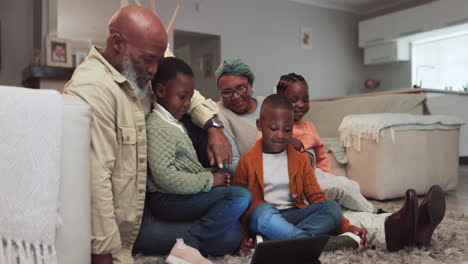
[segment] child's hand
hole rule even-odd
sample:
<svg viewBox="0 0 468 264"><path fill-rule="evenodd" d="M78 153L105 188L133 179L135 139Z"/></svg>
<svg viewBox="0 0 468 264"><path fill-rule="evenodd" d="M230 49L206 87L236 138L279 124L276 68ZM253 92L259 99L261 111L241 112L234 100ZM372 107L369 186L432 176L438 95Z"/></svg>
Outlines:
<svg viewBox="0 0 468 264"><path fill-rule="evenodd" d="M217 171L219 172L213 172L213 179L214 179L213 183L213 187L220 186L230 186L230 175L229 173L221 172Z"/></svg>
<svg viewBox="0 0 468 264"><path fill-rule="evenodd" d="M300 151L304 150L304 146L302 142L299 140L295 138L291 138L289 141L289 144L294 147L297 151Z"/></svg>
<svg viewBox="0 0 468 264"><path fill-rule="evenodd" d="M255 248L254 247L254 242L252 238L243 238L241 242L240 249L241 252L246 255L250 253L251 249Z"/></svg>

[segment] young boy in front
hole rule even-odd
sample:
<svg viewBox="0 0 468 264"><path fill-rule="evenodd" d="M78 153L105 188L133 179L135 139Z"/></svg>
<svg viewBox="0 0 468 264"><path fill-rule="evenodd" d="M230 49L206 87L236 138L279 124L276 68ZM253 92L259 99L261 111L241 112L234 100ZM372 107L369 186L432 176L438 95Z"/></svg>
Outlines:
<svg viewBox="0 0 468 264"><path fill-rule="evenodd" d="M262 134L262 139L257 141L254 146L240 158L234 180L236 185L247 186L252 193L252 203L242 218L244 233L243 247L253 247L252 235L260 234L271 240L276 240L306 237L328 234L334 231L341 233L350 232L360 237L365 244L365 230L351 225L347 219L343 217L341 209L337 202L328 199L318 184L314 174L314 170L305 156L288 144L292 136L294 121L293 107L289 98L278 94L268 96L264 101L261 107L260 117L257 121L257 128ZM355 243L351 247L359 245ZM309 204L305 203L304 198Z"/></svg>
<svg viewBox="0 0 468 264"><path fill-rule="evenodd" d="M198 160L195 150L180 119L185 115L190 106L190 100L194 92L194 84L193 73L189 66L182 60L170 57L162 59L159 63L159 69L152 82L152 87L157 100L154 105L154 109L147 119L148 161L152 177L148 178L148 196L147 200L150 211L155 217L169 221L194 221L187 232L182 237L188 247L181 241L177 242L166 261L170 263L211 263L200 255L195 249L199 250L202 254L222 255L230 253L240 245L240 227L239 218L246 211L251 199L250 192L245 188L237 186L228 187L230 183L229 174L221 172L213 172L203 167ZM236 241L228 246L226 241Z"/></svg>

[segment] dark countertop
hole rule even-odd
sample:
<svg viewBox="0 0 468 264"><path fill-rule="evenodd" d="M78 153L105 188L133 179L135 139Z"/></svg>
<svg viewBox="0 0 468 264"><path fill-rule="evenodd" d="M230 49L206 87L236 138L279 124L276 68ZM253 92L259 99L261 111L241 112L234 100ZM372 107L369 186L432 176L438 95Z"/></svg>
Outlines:
<svg viewBox="0 0 468 264"><path fill-rule="evenodd" d="M22 74L23 80L23 86L30 88L40 88L39 83L40 79L68 80L70 79L75 69L76 68L55 67L43 65L30 65L24 69Z"/></svg>

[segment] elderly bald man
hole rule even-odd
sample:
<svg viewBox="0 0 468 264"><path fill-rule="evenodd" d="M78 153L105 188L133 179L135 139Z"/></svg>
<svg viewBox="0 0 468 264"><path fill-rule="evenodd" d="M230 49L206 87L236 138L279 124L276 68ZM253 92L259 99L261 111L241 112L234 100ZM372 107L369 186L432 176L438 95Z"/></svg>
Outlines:
<svg viewBox="0 0 468 264"><path fill-rule="evenodd" d="M147 144L145 124L145 117L150 111L153 98L149 82L157 71L159 59L163 58L167 45L167 36L163 25L153 13L144 8L135 6L127 6L119 10L111 19L108 26L109 30L105 49L93 46L86 60L75 71L70 81L66 84L65 93L75 95L87 102L92 107L91 153L92 233L92 263L132 263L131 250L139 232L143 214L147 179ZM219 167L231 162L231 147L224 135L222 127L216 127L217 123L212 120L217 109L215 103L204 98L197 91L192 100L192 106L189 113L196 124L208 130L209 138L208 152L212 165L216 161Z"/></svg>

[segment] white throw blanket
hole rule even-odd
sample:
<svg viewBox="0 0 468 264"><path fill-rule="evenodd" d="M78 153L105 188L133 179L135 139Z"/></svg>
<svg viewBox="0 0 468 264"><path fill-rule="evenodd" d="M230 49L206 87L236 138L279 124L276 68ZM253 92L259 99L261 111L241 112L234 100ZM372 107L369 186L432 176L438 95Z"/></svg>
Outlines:
<svg viewBox="0 0 468 264"><path fill-rule="evenodd" d="M339 164L344 165L348 164L348 160L346 154L346 150L340 143L340 141L338 137L335 137L331 138L321 138L323 143L324 143L327 153L330 152L334 155Z"/></svg>
<svg viewBox="0 0 468 264"><path fill-rule="evenodd" d="M364 138L373 140L378 143L382 129L389 128L393 142L395 141L394 130L432 130L437 129L446 130L457 129L465 123L457 117L438 115L422 115L400 114L383 113L381 114L371 114L349 115L344 118L339 128L340 138L341 145L345 147L352 147L359 152L361 148L361 139Z"/></svg>
<svg viewBox="0 0 468 264"><path fill-rule="evenodd" d="M58 212L58 197L61 168L62 132L63 112L62 97L58 92L50 90L37 90L13 87L0 86L0 233L0 264L22 264L57 263L55 247L55 240L56 228L59 223Z"/></svg>

